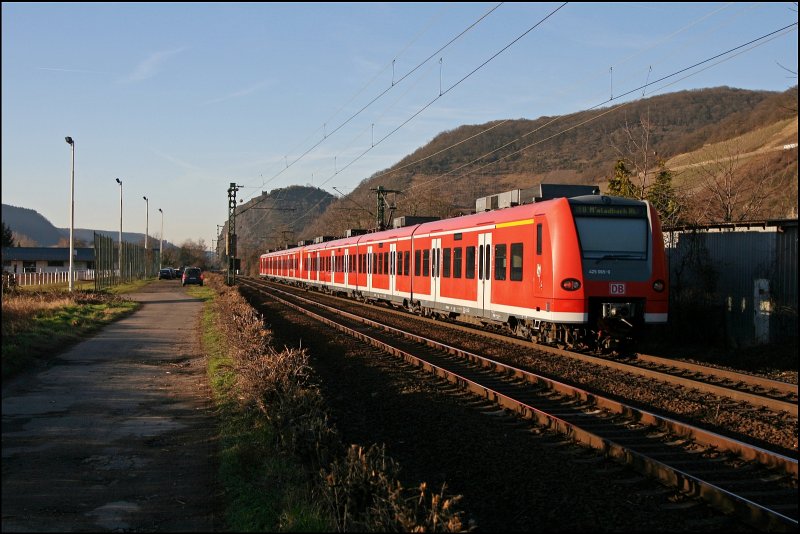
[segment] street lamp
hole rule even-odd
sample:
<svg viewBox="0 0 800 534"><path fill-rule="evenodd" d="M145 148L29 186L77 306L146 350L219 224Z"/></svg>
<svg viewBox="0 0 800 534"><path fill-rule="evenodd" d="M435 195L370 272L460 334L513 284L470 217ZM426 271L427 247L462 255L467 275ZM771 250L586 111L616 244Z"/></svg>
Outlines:
<svg viewBox="0 0 800 534"><path fill-rule="evenodd" d="M64 139L71 147L71 176L70 199L70 207L69 211L70 215L70 227L69 240L70 244L69 261L69 270L68 287L70 292L72 292L74 288L74 169L75 155L74 142L72 138L68 136Z"/></svg>
<svg viewBox="0 0 800 534"><path fill-rule="evenodd" d="M120 218L119 241L119 274L120 280L122 279L123 267L123 240L122 236L123 228L123 202L122 181L118 178L116 178L116 182L119 184L120 196Z"/></svg>
<svg viewBox="0 0 800 534"><path fill-rule="evenodd" d="M150 275L149 262L148 240L149 226L149 201L147 197L142 196L146 203L146 222L145 245L145 275L148 276Z"/></svg>
<svg viewBox="0 0 800 534"><path fill-rule="evenodd" d="M161 214L161 230L160 239L159 256L160 254L159 261L159 270L160 270L162 266L163 248L163 212L161 208L157 209Z"/></svg>

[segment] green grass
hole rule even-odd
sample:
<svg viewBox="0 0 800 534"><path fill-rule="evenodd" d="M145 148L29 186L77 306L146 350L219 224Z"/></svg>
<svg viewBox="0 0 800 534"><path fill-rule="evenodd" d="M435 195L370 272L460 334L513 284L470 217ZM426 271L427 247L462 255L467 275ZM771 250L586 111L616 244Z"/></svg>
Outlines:
<svg viewBox="0 0 800 534"><path fill-rule="evenodd" d="M52 299L65 303L56 307L47 307L48 292L36 294L26 291L16 294L6 293L3 298L2 341L2 371L4 379L11 377L39 361L45 360L93 334L105 325L130 314L140 307L138 303L113 297L109 295L86 303L72 301L69 293L52 291ZM13 307L27 299L28 304L22 303L22 311ZM38 301L30 300L38 295Z"/></svg>
<svg viewBox="0 0 800 534"><path fill-rule="evenodd" d="M277 532L328 532L333 529L320 504L311 497L309 478L300 463L277 449L275 435L258 411L250 410L238 403L235 386L236 378L233 360L227 352L224 337L215 326L214 293L210 288L198 287L189 290L190 295L207 301L202 321L203 347L208 359L208 373L218 412L219 432L219 480L224 500L222 513L226 530L237 532L268 531Z"/></svg>

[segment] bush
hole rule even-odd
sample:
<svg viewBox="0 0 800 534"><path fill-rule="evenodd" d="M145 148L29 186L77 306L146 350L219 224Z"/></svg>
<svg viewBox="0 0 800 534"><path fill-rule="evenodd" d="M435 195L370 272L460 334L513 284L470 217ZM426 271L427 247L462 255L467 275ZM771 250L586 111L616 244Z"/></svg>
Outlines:
<svg viewBox="0 0 800 534"><path fill-rule="evenodd" d="M317 485L333 513L338 530L415 531L462 531L463 527L459 512L454 509L460 497L445 498L444 489L438 494L430 494L424 482L415 493L405 490L397 480L398 467L394 461L385 455L385 447L372 446L367 449L353 445L346 453L337 432L330 423L321 393L314 382L307 352L303 349L276 350L272 345L273 339L262 319L236 290L223 285L217 277L211 277L208 282L220 295L215 301L218 307L219 327L225 334L234 361L238 402L243 408L260 414L273 430L263 435L273 436L275 448L301 460L306 467L310 482Z"/></svg>

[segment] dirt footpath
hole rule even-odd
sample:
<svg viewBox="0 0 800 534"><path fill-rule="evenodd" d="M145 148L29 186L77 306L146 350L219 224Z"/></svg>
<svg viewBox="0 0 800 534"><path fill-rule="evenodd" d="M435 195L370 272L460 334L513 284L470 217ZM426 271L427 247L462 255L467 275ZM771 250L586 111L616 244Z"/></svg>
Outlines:
<svg viewBox="0 0 800 534"><path fill-rule="evenodd" d="M202 302L188 296L177 280L159 280L131 297L145 304L138 312L103 329L100 333L53 359L47 366L3 384L2 403L2 531L186 531L203 532L215 530L214 422L204 359L200 353L199 337Z"/></svg>

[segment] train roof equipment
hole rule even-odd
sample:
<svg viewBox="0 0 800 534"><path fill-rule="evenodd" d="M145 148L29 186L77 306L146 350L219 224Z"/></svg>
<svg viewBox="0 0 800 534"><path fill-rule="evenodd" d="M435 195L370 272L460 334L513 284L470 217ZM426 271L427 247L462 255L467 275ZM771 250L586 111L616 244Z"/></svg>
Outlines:
<svg viewBox="0 0 800 534"><path fill-rule="evenodd" d="M553 184L546 184L542 183L527 189L517 189L476 199L475 213L500 209L564 197L569 198L588 195L598 195L600 191L597 185Z"/></svg>

